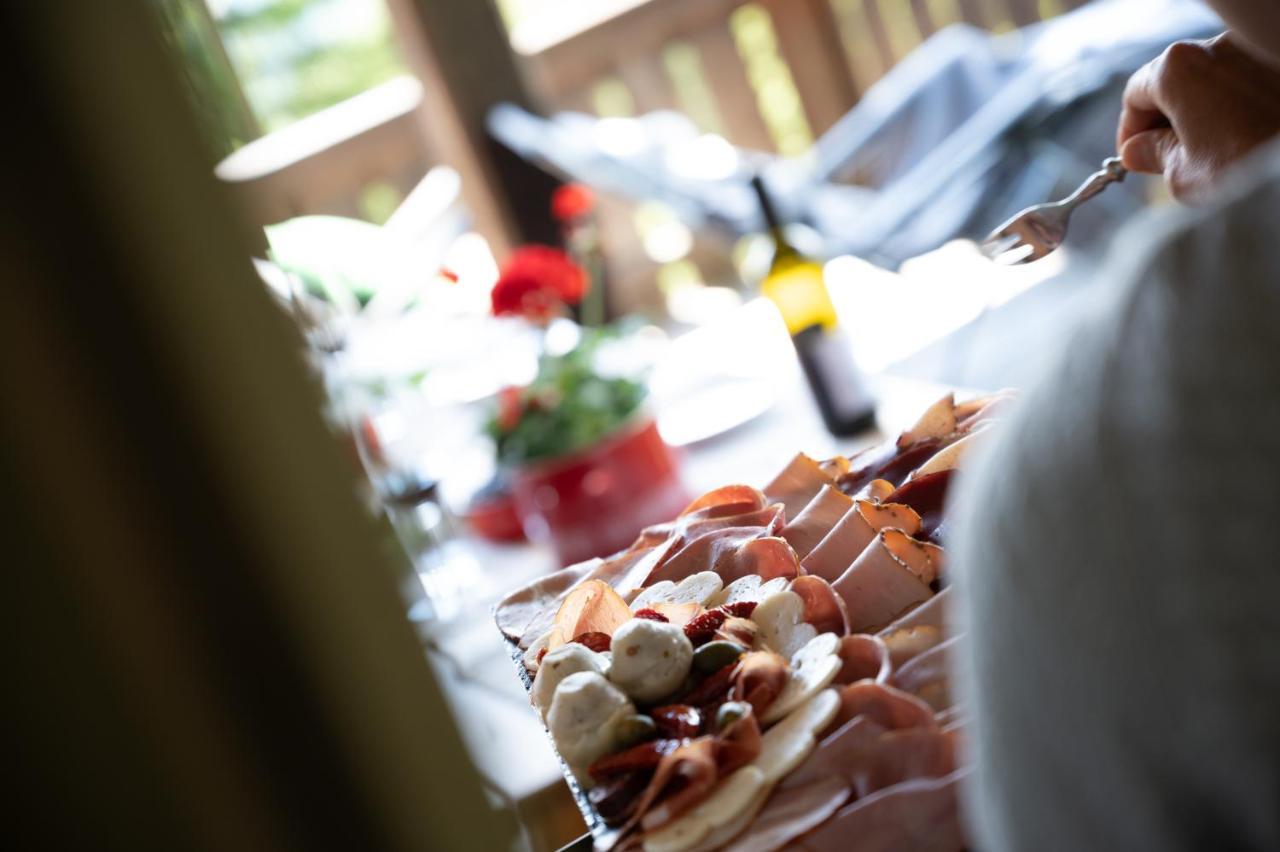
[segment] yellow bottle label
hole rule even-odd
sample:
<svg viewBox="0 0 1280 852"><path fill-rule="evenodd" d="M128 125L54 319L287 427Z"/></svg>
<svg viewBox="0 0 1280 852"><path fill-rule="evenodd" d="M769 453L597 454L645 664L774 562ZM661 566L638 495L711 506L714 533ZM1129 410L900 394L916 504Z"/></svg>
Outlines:
<svg viewBox="0 0 1280 852"><path fill-rule="evenodd" d="M817 325L825 329L834 329L837 324L837 316L824 282L823 269L819 264L807 260L774 267L761 285L762 293L778 307L789 333L793 336L807 328Z"/></svg>

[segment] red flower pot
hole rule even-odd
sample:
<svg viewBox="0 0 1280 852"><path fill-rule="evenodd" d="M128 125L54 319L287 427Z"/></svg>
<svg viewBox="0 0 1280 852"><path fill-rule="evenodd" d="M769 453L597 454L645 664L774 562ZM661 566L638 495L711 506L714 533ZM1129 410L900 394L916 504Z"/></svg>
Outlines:
<svg viewBox="0 0 1280 852"><path fill-rule="evenodd" d="M653 420L647 417L633 425L624 428L587 449L571 455L521 466L512 472L512 490L529 540L550 545L564 565L615 552L630 545L644 527L674 518L691 499L679 478L677 457L663 441Z"/></svg>

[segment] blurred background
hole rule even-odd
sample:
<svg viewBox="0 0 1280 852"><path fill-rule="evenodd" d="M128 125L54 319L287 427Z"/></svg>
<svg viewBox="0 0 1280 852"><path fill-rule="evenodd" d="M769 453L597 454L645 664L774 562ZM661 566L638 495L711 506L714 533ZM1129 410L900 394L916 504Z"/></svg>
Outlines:
<svg viewBox="0 0 1280 852"><path fill-rule="evenodd" d="M210 396L173 434L238 436L240 448L175 484L204 524L244 513L245 569L226 588L270 589L257 630L288 638L280 659L379 681L365 706L305 678L261 706L330 707L323 730L372 731L379 700L412 731L411 706L457 742L433 773L463 772L478 791L459 812L509 814L491 827L510 848L559 849L584 828L488 609L505 593L563 564L612 552L704 491L732 481L762 485L799 450L820 458L853 451L901 428L938 396L1019 385L1088 294L1107 287L1093 272L1122 223L1167 200L1161 183L1133 175L1078 213L1065 249L1027 267L993 265L974 244L1020 208L1068 193L1112 154L1123 81L1173 41L1218 32L1212 13L1193 0L146 0L113 14L85 1L11 12L24 43L14 73L42 92L46 117L17 136L32 158L54 158L52 170L26 169L36 203L9 210L11 250L41 280L64 282L67 310L86 314L45 337L44 351L69 359L122 310L147 333L112 336L77 362L102 372L93 387L119 387L120 423L155 422L157 400ZM405 807L362 814L401 828L414 823L413 796L438 802L418 815L449 814L449 790L410 782L416 752L388 735L382 751L347 737L313 779L346 774L356 797ZM314 606L314 626L384 585L383 609L350 616L348 645L322 640L280 615L279 607ZM120 264L73 252L39 226L69 211L85 220L74 229ZM200 594L183 606L216 607L203 641L220 648L240 614L232 599ZM39 409L57 386L14 371L9 396ZM91 422L106 409L67 388L82 413L49 422ZM155 579L142 575L95 595L146 595ZM142 363L178 365L141 395ZM217 528L192 537L186 570L205 581L199 541ZM287 752L274 765L281 784L303 783ZM470 847L465 830L437 848L495 848L492 835ZM45 478L58 495L88 467ZM207 513L198 498L205 481L224 510ZM120 341L150 348L116 365ZM92 459L120 450L100 432ZM42 514L52 540L73 528ZM60 176L57 191L36 188L40 173ZM15 330L9 365L28 357ZM171 472L156 458L151 494ZM284 715L262 715L262 732L286 724ZM32 326L20 301L14 328ZM376 752L366 775L350 767Z"/></svg>

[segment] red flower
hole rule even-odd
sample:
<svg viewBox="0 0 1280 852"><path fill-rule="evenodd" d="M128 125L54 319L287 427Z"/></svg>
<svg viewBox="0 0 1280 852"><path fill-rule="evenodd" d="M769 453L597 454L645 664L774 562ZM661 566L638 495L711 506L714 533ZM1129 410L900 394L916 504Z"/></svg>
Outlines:
<svg viewBox="0 0 1280 852"><path fill-rule="evenodd" d="M497 421L500 429L506 432L510 432L518 425L522 415L522 406L521 402L522 388L514 386L506 386L499 391L497 399Z"/></svg>
<svg viewBox="0 0 1280 852"><path fill-rule="evenodd" d="M591 212L595 205L595 198L590 189L581 184L571 183L558 187L552 195L551 204L551 211L554 218L563 223L582 217Z"/></svg>
<svg viewBox="0 0 1280 852"><path fill-rule="evenodd" d="M588 285L586 273L564 251L546 246L530 245L516 250L503 267L502 272L491 293L493 315L520 315L539 320L545 320L556 314L562 304L577 304L585 294Z"/></svg>

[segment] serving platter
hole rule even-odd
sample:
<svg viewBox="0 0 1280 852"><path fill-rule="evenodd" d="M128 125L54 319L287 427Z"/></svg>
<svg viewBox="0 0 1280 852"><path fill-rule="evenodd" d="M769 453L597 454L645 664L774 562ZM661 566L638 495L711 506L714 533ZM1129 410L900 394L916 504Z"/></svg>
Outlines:
<svg viewBox="0 0 1280 852"><path fill-rule="evenodd" d="M493 610L520 680L542 717L589 833L567 848L679 852L858 849L850 837L864 837L868 848L964 848L956 801L959 728L946 677L951 636L943 631L946 594L944 500L952 475L1010 396L999 394L959 403L950 394L930 407L902 435L852 457L818 461L800 454L763 489L731 484L697 499L674 521L648 529L626 551L556 572L512 593ZM680 666L656 693L628 674L653 651L637 638L648 635L686 646L667 667ZM921 839L916 823L931 826Z"/></svg>

